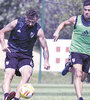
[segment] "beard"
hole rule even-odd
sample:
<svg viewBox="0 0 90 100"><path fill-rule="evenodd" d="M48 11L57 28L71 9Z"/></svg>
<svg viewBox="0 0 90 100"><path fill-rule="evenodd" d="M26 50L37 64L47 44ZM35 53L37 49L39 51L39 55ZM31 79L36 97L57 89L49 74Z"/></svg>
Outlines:
<svg viewBox="0 0 90 100"><path fill-rule="evenodd" d="M90 21L90 16L86 15L84 15L84 19L87 21Z"/></svg>
<svg viewBox="0 0 90 100"><path fill-rule="evenodd" d="M28 29L29 28L32 28L34 26L32 25L27 24Z"/></svg>
<svg viewBox="0 0 90 100"><path fill-rule="evenodd" d="M90 21L90 17L87 17L86 20L89 21Z"/></svg>

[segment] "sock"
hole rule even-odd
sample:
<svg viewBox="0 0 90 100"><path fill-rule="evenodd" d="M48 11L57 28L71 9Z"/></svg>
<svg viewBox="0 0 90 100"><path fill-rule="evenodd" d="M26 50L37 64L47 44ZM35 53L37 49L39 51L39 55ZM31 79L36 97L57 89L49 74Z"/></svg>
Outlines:
<svg viewBox="0 0 90 100"><path fill-rule="evenodd" d="M18 100L20 99L15 97L14 100Z"/></svg>
<svg viewBox="0 0 90 100"><path fill-rule="evenodd" d="M4 96L5 98L8 94L9 96L9 93L5 93Z"/></svg>
<svg viewBox="0 0 90 100"><path fill-rule="evenodd" d="M82 96L81 98L80 96L79 100L83 100Z"/></svg>

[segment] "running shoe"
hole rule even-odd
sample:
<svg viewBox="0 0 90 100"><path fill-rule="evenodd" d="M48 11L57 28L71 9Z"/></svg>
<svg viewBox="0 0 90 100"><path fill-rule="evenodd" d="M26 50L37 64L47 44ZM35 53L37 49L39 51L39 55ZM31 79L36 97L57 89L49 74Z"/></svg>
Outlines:
<svg viewBox="0 0 90 100"><path fill-rule="evenodd" d="M82 96L81 98L80 96L79 100L83 100Z"/></svg>
<svg viewBox="0 0 90 100"><path fill-rule="evenodd" d="M65 67L62 72L63 77L64 76L69 72L69 68L72 67L71 63L69 62L68 61L65 65Z"/></svg>
<svg viewBox="0 0 90 100"><path fill-rule="evenodd" d="M14 91L12 92L3 99L5 100L12 100L15 96L16 93Z"/></svg>

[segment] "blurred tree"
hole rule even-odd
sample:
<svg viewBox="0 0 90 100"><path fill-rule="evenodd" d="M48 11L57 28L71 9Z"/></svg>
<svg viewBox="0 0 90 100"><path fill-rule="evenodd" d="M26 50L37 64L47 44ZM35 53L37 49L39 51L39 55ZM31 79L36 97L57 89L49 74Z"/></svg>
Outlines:
<svg viewBox="0 0 90 100"><path fill-rule="evenodd" d="M40 15L40 10L41 12L40 8L41 10L40 5L38 0L32 0L34 1L30 0L21 0L23 1L19 0L3 0L1 1L0 2L0 29L10 22L11 21L22 15L24 15L27 10L31 8L35 8L39 13ZM6 35L6 38L8 38L8 35Z"/></svg>
<svg viewBox="0 0 90 100"><path fill-rule="evenodd" d="M45 26L44 24L45 28L45 34L46 38L53 38L53 34L60 22L61 22L74 15L76 15L81 14L82 8L82 0L55 0L51 1L53 0L45 0ZM24 15L27 9L33 8L37 10L40 16L39 23L41 23L41 12L42 4L42 0L32 0L34 1L30 0L0 0L0 28L1 28L8 23L14 19L22 15ZM72 27L66 27L61 33L60 38L71 38L72 31ZM7 39L7 36L6 37Z"/></svg>
<svg viewBox="0 0 90 100"><path fill-rule="evenodd" d="M81 14L82 10L82 1L80 0L75 1L77 0L52 0L54 1L50 0L46 0L45 5L46 9L45 7L45 29L46 37L49 38L53 38L53 34L55 31L57 27L62 21L67 19L72 16L76 15ZM70 39L72 34L72 31L73 27L66 27L61 33L60 38L66 39Z"/></svg>

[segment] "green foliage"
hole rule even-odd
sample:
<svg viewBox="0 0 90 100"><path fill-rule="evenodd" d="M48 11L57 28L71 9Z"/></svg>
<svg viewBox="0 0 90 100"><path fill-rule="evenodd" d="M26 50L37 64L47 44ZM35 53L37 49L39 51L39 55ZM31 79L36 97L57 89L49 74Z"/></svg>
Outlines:
<svg viewBox="0 0 90 100"><path fill-rule="evenodd" d="M47 38L53 38L53 35L58 25L63 21L67 19L72 16L77 16L75 15L81 14L82 10L82 1L80 0L75 1L77 0L56 0L56 1L54 0L54 3L53 1L51 2L46 1L45 16L45 33L48 33L46 34ZM62 35L60 35L60 38L66 39L70 39L72 34L72 28L73 30L72 26L68 28L65 28L62 32L61 31Z"/></svg>
<svg viewBox="0 0 90 100"><path fill-rule="evenodd" d="M67 19L72 16L79 15L77 14L82 14L82 0L52 0L54 1L50 0L45 0L45 21L44 25L45 29L44 27L45 30L44 30L46 38L53 38L53 35L58 25L63 21ZM28 9L33 8L37 10L39 15L39 17L40 17L38 22L41 24L41 18L42 0L0 0L0 28L1 28L8 23L21 15L25 15L25 13ZM66 39L70 39L71 38L73 26L69 27L66 27L61 33L60 38ZM8 36L7 34L6 39Z"/></svg>
<svg viewBox="0 0 90 100"><path fill-rule="evenodd" d="M13 20L21 15L24 15L27 10L31 8L35 8L36 10L36 7L39 12L40 10L39 6L41 5L38 4L38 0L32 0L34 1L30 0L3 0L1 1L0 2L0 22L3 24L0 25L0 29L1 28L6 24Z"/></svg>

